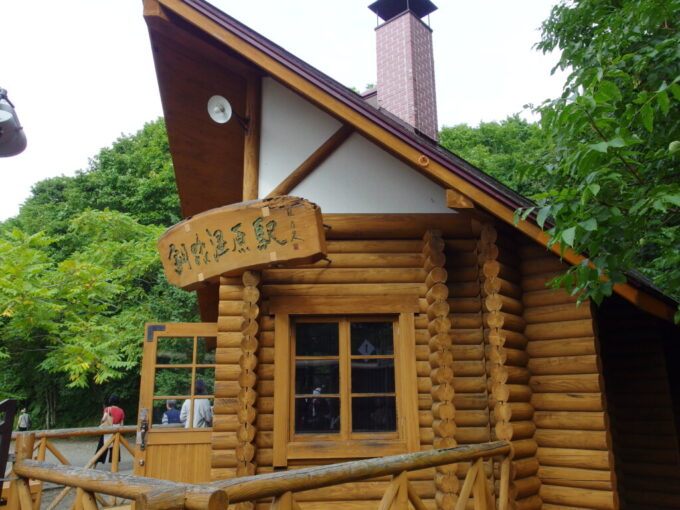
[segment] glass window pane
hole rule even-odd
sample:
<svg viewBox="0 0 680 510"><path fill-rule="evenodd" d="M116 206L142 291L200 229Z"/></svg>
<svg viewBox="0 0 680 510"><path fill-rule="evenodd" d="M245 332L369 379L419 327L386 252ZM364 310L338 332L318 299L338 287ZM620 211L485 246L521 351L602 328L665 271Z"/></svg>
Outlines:
<svg viewBox="0 0 680 510"><path fill-rule="evenodd" d="M157 368L155 376L154 392L154 396L186 396L190 395L191 377L191 368Z"/></svg>
<svg viewBox="0 0 680 510"><path fill-rule="evenodd" d="M296 394L300 395L323 394L338 394L339 368L339 362L336 360L323 360L296 360L295 365L295 382Z"/></svg>
<svg viewBox="0 0 680 510"><path fill-rule="evenodd" d="M153 403L152 422L156 427L161 426L165 428L177 427L181 427L183 426L180 420L180 410L184 400L167 399L169 400L162 399L164 400L154 400Z"/></svg>
<svg viewBox="0 0 680 510"><path fill-rule="evenodd" d="M194 390L195 395L214 395L215 368L196 368L196 382Z"/></svg>
<svg viewBox="0 0 680 510"><path fill-rule="evenodd" d="M365 356L376 355L392 355L394 351L393 348L393 327L392 322L352 322L350 326L351 344L351 351L352 355L361 355Z"/></svg>
<svg viewBox="0 0 680 510"><path fill-rule="evenodd" d="M196 364L215 364L216 337L198 337L197 340L197 353Z"/></svg>
<svg viewBox="0 0 680 510"><path fill-rule="evenodd" d="M340 424L339 398L328 397L324 398L295 398L295 433L300 434L323 433L338 433Z"/></svg>
<svg viewBox="0 0 680 510"><path fill-rule="evenodd" d="M156 364L191 364L193 360L193 337L157 337L157 347Z"/></svg>
<svg viewBox="0 0 680 510"><path fill-rule="evenodd" d="M180 411L180 418L185 427L190 428L207 428L212 426L213 416L213 399L204 398L186 399L185 400ZM190 411L193 407L193 413Z"/></svg>
<svg viewBox="0 0 680 510"><path fill-rule="evenodd" d="M351 363L351 371L352 393L393 393L395 390L394 361L392 358L384 359L353 359Z"/></svg>
<svg viewBox="0 0 680 510"><path fill-rule="evenodd" d="M396 420L395 397L354 397L352 400L352 432L385 432L396 431Z"/></svg>
<svg viewBox="0 0 680 510"><path fill-rule="evenodd" d="M333 322L313 323L301 322L296 324L296 356L338 356L338 324Z"/></svg>

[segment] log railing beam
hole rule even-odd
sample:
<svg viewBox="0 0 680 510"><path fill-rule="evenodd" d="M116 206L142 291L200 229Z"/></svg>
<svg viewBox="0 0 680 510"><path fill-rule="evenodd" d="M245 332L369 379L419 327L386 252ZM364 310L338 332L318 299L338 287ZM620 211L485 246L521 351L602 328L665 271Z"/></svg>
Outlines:
<svg viewBox="0 0 680 510"><path fill-rule="evenodd" d="M390 491L383 500L385 508L407 508L409 500L416 510L424 510L425 506L409 483L406 472L465 461L474 461L464 485L468 485L476 493L475 504L482 508L493 508L493 500L485 479L481 459L496 456L507 456L511 450L510 443L503 441L412 453L267 474L201 484L186 484L67 466L62 466L31 460L34 435L19 438L17 445L17 461L14 466L14 473L20 477L16 486L20 510L33 510L27 480L33 479L76 487L79 493L78 507L84 510L97 510L95 492L135 500L138 510L222 510L230 503L248 502L271 497L276 498L277 508L299 510L292 493L389 475L394 476Z"/></svg>
<svg viewBox="0 0 680 510"><path fill-rule="evenodd" d="M426 451L341 463L325 466L318 466L289 471L278 472L234 479L211 482L211 486L224 489L228 496L230 503L273 497L289 491L296 492L369 479L374 477L394 475L403 471L410 471L481 458L509 454L510 446L508 442L498 441L496 442L460 446L453 448Z"/></svg>

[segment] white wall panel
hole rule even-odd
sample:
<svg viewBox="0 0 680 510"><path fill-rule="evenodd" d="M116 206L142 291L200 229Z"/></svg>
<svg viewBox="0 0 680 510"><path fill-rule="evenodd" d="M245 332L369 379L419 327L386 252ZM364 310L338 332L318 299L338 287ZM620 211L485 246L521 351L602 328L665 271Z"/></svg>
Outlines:
<svg viewBox="0 0 680 510"><path fill-rule="evenodd" d="M449 213L453 212L446 206L445 190L372 143L362 136L355 133L314 172L296 187L290 194L302 197L318 204L324 213Z"/></svg>
<svg viewBox="0 0 680 510"><path fill-rule="evenodd" d="M260 150L259 195L261 199L271 191L334 133L340 128L341 123L271 78L263 78L262 89L262 124Z"/></svg>

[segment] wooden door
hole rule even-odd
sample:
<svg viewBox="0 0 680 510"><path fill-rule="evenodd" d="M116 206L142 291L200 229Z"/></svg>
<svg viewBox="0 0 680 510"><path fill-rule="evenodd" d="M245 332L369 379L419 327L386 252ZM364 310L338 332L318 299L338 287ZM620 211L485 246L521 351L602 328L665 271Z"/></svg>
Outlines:
<svg viewBox="0 0 680 510"><path fill-rule="evenodd" d="M138 434L135 461L135 475L157 478L180 482L197 483L210 481L211 424L213 397L217 327L216 323L167 323L163 324L147 324L144 344L139 409Z"/></svg>

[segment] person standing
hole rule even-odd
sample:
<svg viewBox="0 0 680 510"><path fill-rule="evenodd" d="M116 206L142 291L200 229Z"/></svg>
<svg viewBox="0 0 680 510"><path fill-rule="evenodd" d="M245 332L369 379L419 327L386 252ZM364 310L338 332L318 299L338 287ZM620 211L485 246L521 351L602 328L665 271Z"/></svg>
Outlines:
<svg viewBox="0 0 680 510"><path fill-rule="evenodd" d="M18 431L29 431L32 425L31 422L31 417L27 412L27 408L22 408L18 420Z"/></svg>
<svg viewBox="0 0 680 510"><path fill-rule="evenodd" d="M164 425L177 424L181 423L180 416L180 411L176 409L176 400L172 399L166 400L166 410L163 414L162 419L162 424Z"/></svg>
<svg viewBox="0 0 680 510"><path fill-rule="evenodd" d="M205 398L195 398L193 401L193 413L192 420L189 419L190 415L191 399L186 399L183 404L180 415L180 419L185 428L206 428L212 426L213 414L213 410L209 399ZM207 389L204 381L197 378L194 388L196 396L207 394Z"/></svg>
<svg viewBox="0 0 680 510"><path fill-rule="evenodd" d="M108 406L104 409L102 417L100 421L100 427L123 426L125 415L124 411L119 407L120 401L117 395L111 395L107 402ZM112 434L106 434L101 436L97 447L97 452L105 444L108 442ZM100 456L96 462L95 467L98 462L106 463L106 450ZM109 463L112 462L112 454L113 446L108 446L108 459Z"/></svg>

